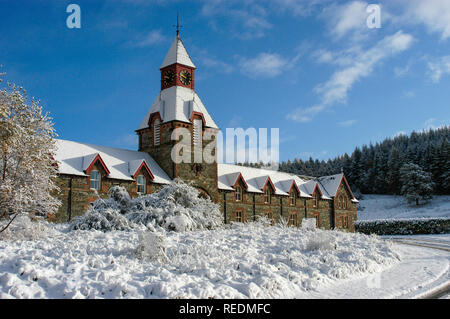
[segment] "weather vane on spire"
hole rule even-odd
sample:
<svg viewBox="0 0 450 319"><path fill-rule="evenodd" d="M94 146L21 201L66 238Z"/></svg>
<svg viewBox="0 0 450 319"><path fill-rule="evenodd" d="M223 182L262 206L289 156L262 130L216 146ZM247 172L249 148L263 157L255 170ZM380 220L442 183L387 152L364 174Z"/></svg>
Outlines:
<svg viewBox="0 0 450 319"><path fill-rule="evenodd" d="M183 27L179 22L179 13L177 10L177 24L172 26L176 27L176 32L178 37L180 29Z"/></svg>

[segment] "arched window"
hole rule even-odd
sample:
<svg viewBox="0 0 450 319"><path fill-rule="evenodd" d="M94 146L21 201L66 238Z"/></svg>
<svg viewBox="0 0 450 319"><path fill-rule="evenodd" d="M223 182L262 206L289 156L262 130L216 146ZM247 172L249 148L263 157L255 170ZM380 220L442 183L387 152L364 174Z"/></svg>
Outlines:
<svg viewBox="0 0 450 319"><path fill-rule="evenodd" d="M242 199L242 188L239 186L237 186L236 189L236 201L241 201Z"/></svg>
<svg viewBox="0 0 450 319"><path fill-rule="evenodd" d="M266 204L270 204L271 197L270 190L268 187L266 187L264 195L264 201Z"/></svg>
<svg viewBox="0 0 450 319"><path fill-rule="evenodd" d="M341 209L342 207L342 196L339 196L338 199L338 208Z"/></svg>
<svg viewBox="0 0 450 319"><path fill-rule="evenodd" d="M347 208L347 200L345 196L342 196L342 208L345 209Z"/></svg>
<svg viewBox="0 0 450 319"><path fill-rule="evenodd" d="M154 122L154 145L156 146L160 145L160 121L158 117Z"/></svg>
<svg viewBox="0 0 450 319"><path fill-rule="evenodd" d="M146 194L146 179L144 175L139 175L137 178L137 193L140 194Z"/></svg>
<svg viewBox="0 0 450 319"><path fill-rule="evenodd" d="M92 170L90 174L90 188L96 190L100 190L101 186L101 175L99 171L97 170Z"/></svg>
<svg viewBox="0 0 450 319"><path fill-rule="evenodd" d="M296 202L296 195L294 190L293 189L290 193L290 205L294 206Z"/></svg>

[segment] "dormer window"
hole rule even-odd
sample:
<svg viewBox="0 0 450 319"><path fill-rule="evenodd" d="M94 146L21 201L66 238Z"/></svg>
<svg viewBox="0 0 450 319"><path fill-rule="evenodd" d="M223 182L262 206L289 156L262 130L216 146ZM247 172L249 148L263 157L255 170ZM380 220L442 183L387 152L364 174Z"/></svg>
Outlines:
<svg viewBox="0 0 450 319"><path fill-rule="evenodd" d="M242 188L239 186L237 186L236 189L236 201L242 201Z"/></svg>
<svg viewBox="0 0 450 319"><path fill-rule="evenodd" d="M317 193L316 192L313 196L313 200L314 200L313 206L314 208L318 208L319 206L319 198Z"/></svg>
<svg viewBox="0 0 450 319"><path fill-rule="evenodd" d="M295 206L296 200L296 195L294 190L293 189L290 193L290 204L291 206Z"/></svg>
<svg viewBox="0 0 450 319"><path fill-rule="evenodd" d="M146 194L146 179L144 175L139 175L137 178L137 193L140 194Z"/></svg>
<svg viewBox="0 0 450 319"><path fill-rule="evenodd" d="M264 203L266 204L270 204L271 196L270 189L268 187L265 189L264 196Z"/></svg>
<svg viewBox="0 0 450 319"><path fill-rule="evenodd" d="M97 170L92 170L90 174L90 188L94 190L100 190L101 182L101 175L99 171Z"/></svg>
<svg viewBox="0 0 450 319"><path fill-rule="evenodd" d="M156 146L160 145L160 123L161 123L159 119L157 117L154 122L154 145Z"/></svg>

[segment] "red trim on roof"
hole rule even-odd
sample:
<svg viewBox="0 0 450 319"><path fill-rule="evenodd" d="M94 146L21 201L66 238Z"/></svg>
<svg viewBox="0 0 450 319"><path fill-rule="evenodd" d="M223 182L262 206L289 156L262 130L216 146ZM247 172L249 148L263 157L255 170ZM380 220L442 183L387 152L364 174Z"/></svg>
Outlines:
<svg viewBox="0 0 450 319"><path fill-rule="evenodd" d="M264 186L262 189L263 193L264 192L266 187L268 183L271 185L273 191L274 191L275 193L276 189L270 178L270 177L269 175Z"/></svg>
<svg viewBox="0 0 450 319"><path fill-rule="evenodd" d="M204 126L205 124L206 126L206 121L204 117L203 113L197 112L198 111L193 111L191 117L190 116L190 121L193 122L194 116L200 116L202 120Z"/></svg>
<svg viewBox="0 0 450 319"><path fill-rule="evenodd" d="M344 180L346 186L350 193L352 197L352 199L356 199L352 192L350 187L348 183L344 174L342 174L342 177L340 182L336 190L336 192L333 196L333 197L336 196L338 190L341 185L343 180Z"/></svg>
<svg viewBox="0 0 450 319"><path fill-rule="evenodd" d="M154 180L154 175L152 173L145 160L143 160L141 164L138 169L137 169L132 177L135 179L137 178L138 174L141 170L143 167L146 170L152 180Z"/></svg>
<svg viewBox="0 0 450 319"><path fill-rule="evenodd" d="M155 118L159 118L159 119L162 123L162 118L159 112L160 111L156 112L155 112L151 114L148 121L148 122L149 127Z"/></svg>
<svg viewBox="0 0 450 319"><path fill-rule="evenodd" d="M289 194L294 186L297 191L299 196L301 195L301 193L297 185L293 179L291 186L289 190Z"/></svg>
<svg viewBox="0 0 450 319"><path fill-rule="evenodd" d="M245 187L245 189L248 189L248 186L246 182L241 173L239 173L239 174L234 185L233 184L233 188L237 188L236 187L240 178L241 182L242 181Z"/></svg>
<svg viewBox="0 0 450 319"><path fill-rule="evenodd" d="M85 171L86 174L90 174L90 173L92 170L94 165L97 161L100 162L101 165L107 174L108 176L110 173L110 172L100 155L101 154L97 154L97 155L92 161L89 166Z"/></svg>
<svg viewBox="0 0 450 319"><path fill-rule="evenodd" d="M316 189L317 188L321 196L324 196L320 189L320 188L317 182L316 183L315 187L312 193L312 195L313 195Z"/></svg>

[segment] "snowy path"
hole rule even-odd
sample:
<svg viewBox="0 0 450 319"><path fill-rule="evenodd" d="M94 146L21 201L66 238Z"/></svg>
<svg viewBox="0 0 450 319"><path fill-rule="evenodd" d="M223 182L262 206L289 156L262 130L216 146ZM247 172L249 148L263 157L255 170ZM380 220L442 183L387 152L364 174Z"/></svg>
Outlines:
<svg viewBox="0 0 450 319"><path fill-rule="evenodd" d="M299 298L356 298L360 299L375 298L410 298L445 297L450 285L449 266L449 262L450 256L449 252L441 247L431 248L420 247L411 245L421 244L421 238L402 238L409 243L405 244L399 243L399 251L402 256L402 262L380 273L357 279L347 281L333 286L321 287L318 291L300 295ZM444 244L449 242L450 236L448 235L439 238L426 238L428 246L434 240L439 241Z"/></svg>

